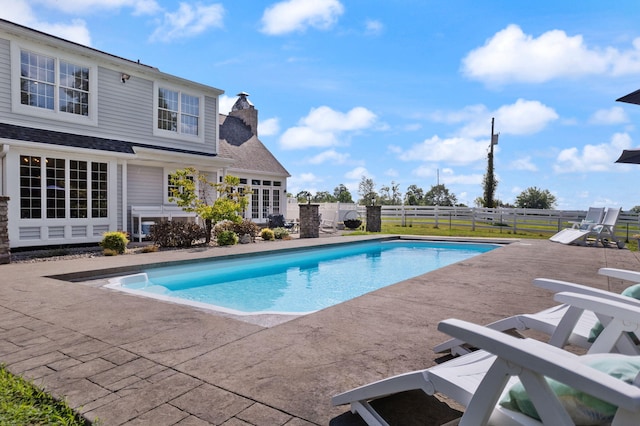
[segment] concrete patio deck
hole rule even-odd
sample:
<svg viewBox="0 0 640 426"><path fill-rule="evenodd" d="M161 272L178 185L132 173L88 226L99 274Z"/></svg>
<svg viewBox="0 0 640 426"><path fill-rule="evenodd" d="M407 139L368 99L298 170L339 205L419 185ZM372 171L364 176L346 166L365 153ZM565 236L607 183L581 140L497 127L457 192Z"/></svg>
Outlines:
<svg viewBox="0 0 640 426"><path fill-rule="evenodd" d="M352 241L355 237L335 237L98 258L0 265L0 363L5 363L11 372L27 377L55 395L64 398L90 420L99 419L101 425L310 425L362 425L361 419L348 411L348 407L331 407L330 398L335 394L388 376L433 365L439 356L430 349L446 338L435 329L440 320L455 317L483 324L515 313L534 312L555 304L548 292L531 287L533 277L563 279L619 292L629 283L596 275L598 268L606 266L640 270L640 253L624 250L560 245L546 240L517 240L496 250L374 292L330 308L269 327L185 306L138 297L100 288L101 280L82 283L63 281L50 276L97 270L128 270L134 265ZM461 414L436 398L412 391L379 401L380 409L393 424L439 425Z"/></svg>

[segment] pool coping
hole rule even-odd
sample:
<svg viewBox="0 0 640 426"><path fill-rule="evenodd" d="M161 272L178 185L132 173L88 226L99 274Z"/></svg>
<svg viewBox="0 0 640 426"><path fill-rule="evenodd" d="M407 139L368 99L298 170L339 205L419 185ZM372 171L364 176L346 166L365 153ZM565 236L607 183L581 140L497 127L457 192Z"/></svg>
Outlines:
<svg viewBox="0 0 640 426"><path fill-rule="evenodd" d="M429 349L446 338L435 329L439 320L454 317L482 324L516 313L539 311L555 304L548 292L530 286L531 278L542 277L567 280L619 292L624 286L623 282L596 275L597 268L607 266L640 270L640 253L627 250L566 246L543 240L509 240L511 244L413 279L398 283L330 308L271 327L264 327L186 307L122 294L86 285L64 282L49 276L104 269L212 255L196 251L0 265L0 359L12 373L23 375L83 412L89 419L101 419L103 425L140 424L264 424L353 426L362 422L345 407L330 407L331 395L395 374L435 365L440 356ZM436 399L410 393L379 401L384 413L392 418L410 420L423 425L443 423L459 412ZM251 250L266 250L326 242L300 240L252 245ZM232 249L218 248L221 256L250 250L247 246Z"/></svg>

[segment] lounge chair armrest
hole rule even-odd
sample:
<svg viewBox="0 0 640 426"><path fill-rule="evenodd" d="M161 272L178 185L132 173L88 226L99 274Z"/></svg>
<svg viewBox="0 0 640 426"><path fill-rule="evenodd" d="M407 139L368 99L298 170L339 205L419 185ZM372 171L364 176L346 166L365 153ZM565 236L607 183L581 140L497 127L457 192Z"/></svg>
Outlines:
<svg viewBox="0 0 640 426"><path fill-rule="evenodd" d="M599 274L610 277L630 281L636 283L640 283L640 272L628 270L613 268L600 268L598 271Z"/></svg>
<svg viewBox="0 0 640 426"><path fill-rule="evenodd" d="M566 292L561 292L554 295L554 300L582 309L617 319L628 323L628 325L635 324L636 328L640 325L640 306L636 306L626 303L613 300L605 299L596 296Z"/></svg>
<svg viewBox="0 0 640 426"><path fill-rule="evenodd" d="M611 292L583 285L558 280L542 278L537 278L533 280L533 284L538 287L549 290L555 293L568 292L589 295L632 305L636 306L640 306L640 301L636 299Z"/></svg>
<svg viewBox="0 0 640 426"><path fill-rule="evenodd" d="M640 388L622 381L579 362L579 356L574 354L533 339L521 339L465 321L450 318L439 323L438 330L452 336L468 342L473 345L489 352L519 368L528 370L540 375L552 378L598 398L633 412L640 412Z"/></svg>

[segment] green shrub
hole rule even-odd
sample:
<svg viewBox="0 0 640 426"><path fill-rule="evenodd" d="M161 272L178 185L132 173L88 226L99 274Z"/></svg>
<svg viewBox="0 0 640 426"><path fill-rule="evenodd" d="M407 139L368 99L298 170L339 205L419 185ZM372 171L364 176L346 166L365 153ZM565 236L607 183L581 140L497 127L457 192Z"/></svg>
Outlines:
<svg viewBox="0 0 640 426"><path fill-rule="evenodd" d="M236 234L240 236L245 235L250 235L252 241L254 241L256 236L259 234L260 230L259 226L255 223L249 219L245 219L240 222L233 224L233 230Z"/></svg>
<svg viewBox="0 0 640 426"><path fill-rule="evenodd" d="M226 230L228 231L223 231L218 234L216 238L217 244L220 246L234 245L238 243L239 239L239 238L235 232Z"/></svg>
<svg viewBox="0 0 640 426"><path fill-rule="evenodd" d="M103 251L103 255L106 256L116 256L122 253L118 253L116 250L110 249L104 249Z"/></svg>
<svg viewBox="0 0 640 426"><path fill-rule="evenodd" d="M267 241L272 240L274 240L275 236L275 235L274 231L269 228L264 228L260 231L260 235L262 239Z"/></svg>
<svg viewBox="0 0 640 426"><path fill-rule="evenodd" d="M288 239L290 235L289 231L285 228L281 227L278 227L273 229L273 231L275 239Z"/></svg>
<svg viewBox="0 0 640 426"><path fill-rule="evenodd" d="M123 254L129 241L127 233L120 231L112 231L103 233L103 238L99 245L106 251L110 250L118 254Z"/></svg>
<svg viewBox="0 0 640 426"><path fill-rule="evenodd" d="M229 220L224 220L215 224L215 225L212 229L212 231L213 237L217 239L218 236L222 233L227 231L231 231L235 232L235 228L236 224L233 222Z"/></svg>
<svg viewBox="0 0 640 426"><path fill-rule="evenodd" d="M197 224L192 222L176 221L165 221L152 225L150 229L149 236L156 246L163 247L190 247L196 242L206 237L206 230Z"/></svg>

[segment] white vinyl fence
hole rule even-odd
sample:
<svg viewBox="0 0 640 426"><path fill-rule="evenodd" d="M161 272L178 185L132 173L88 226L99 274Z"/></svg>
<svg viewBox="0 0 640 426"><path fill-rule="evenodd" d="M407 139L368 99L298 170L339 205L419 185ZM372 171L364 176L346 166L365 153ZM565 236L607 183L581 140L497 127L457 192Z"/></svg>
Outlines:
<svg viewBox="0 0 640 426"><path fill-rule="evenodd" d="M527 232L538 233L542 236L550 236L562 229L571 226L573 221L581 221L586 215L587 211L507 208L445 207L439 206L382 206L382 218L383 224L391 224L404 227L421 226L431 226L445 229L454 227L459 228L467 227L472 231L483 229L495 229L499 226L500 232L508 233ZM340 203L319 203L319 210L323 220L328 220L337 223L343 221L345 213L351 210L356 210L363 221L366 217L366 207L361 205ZM629 211L622 211L617 222L616 233L619 237L627 241L635 234L640 234L639 214ZM287 219L292 220L298 217L298 202L294 199L288 203Z"/></svg>

